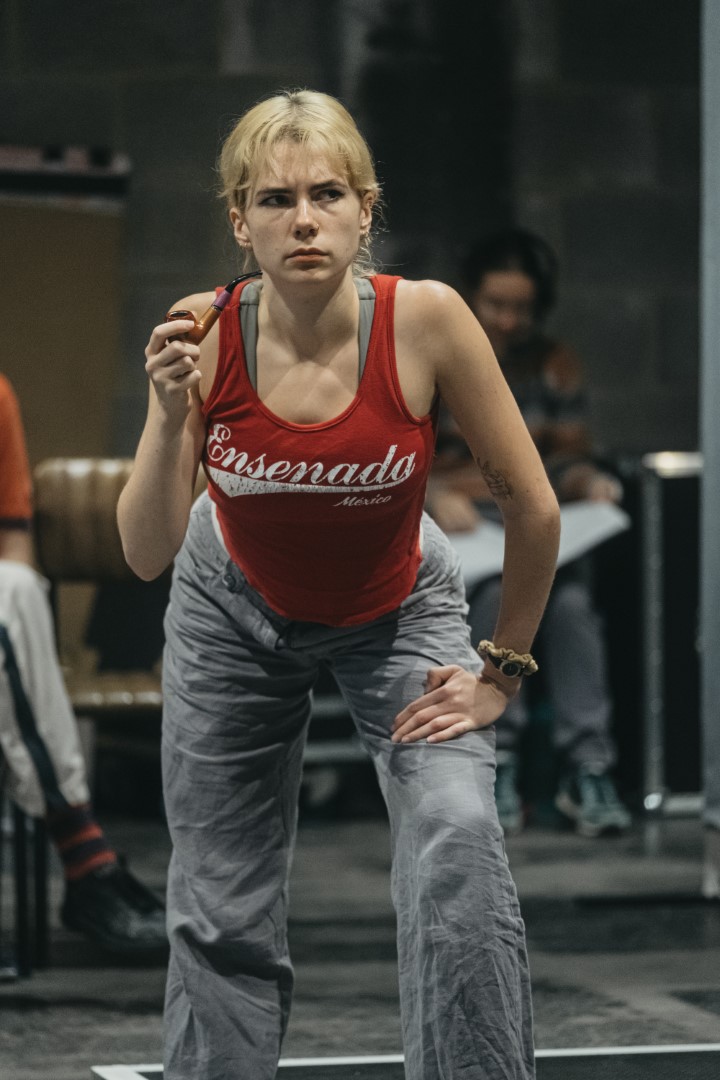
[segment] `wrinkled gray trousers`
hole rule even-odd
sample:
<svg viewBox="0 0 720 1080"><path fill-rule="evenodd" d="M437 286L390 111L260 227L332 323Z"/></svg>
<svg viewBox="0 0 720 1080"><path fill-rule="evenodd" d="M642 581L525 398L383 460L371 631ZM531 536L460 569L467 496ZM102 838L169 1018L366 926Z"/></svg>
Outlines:
<svg viewBox="0 0 720 1080"><path fill-rule="evenodd" d="M414 1080L526 1080L534 1076L530 989L524 930L493 801L495 730L473 732L443 744L391 744L390 728L397 711L421 694L428 668L456 662L477 671L480 664L470 645L462 580L447 540L429 519L424 520L423 560L413 592L396 611L364 625L341 629L279 617L250 587L215 537L206 496L195 505L186 541L176 563L166 627L163 745L164 793L173 846L168 888L168 925L171 947L166 997L165 1080L272 1080L289 1014L293 978L286 937L289 867L294 841L304 742L310 713L309 695L321 660L330 665L375 766L389 813L393 851L392 894L398 921L399 979L407 1078Z"/></svg>

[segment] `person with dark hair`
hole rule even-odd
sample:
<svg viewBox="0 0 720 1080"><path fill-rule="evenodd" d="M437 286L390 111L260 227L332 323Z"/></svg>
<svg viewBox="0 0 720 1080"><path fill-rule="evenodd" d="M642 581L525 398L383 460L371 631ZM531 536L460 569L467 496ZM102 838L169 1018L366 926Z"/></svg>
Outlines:
<svg viewBox="0 0 720 1080"><path fill-rule="evenodd" d="M46 583L33 567L31 479L19 406L10 382L0 374L0 784L11 799L29 815L43 820L61 861L66 887L60 915L66 927L79 931L105 948L119 953L147 955L167 948L163 903L123 866L93 814L75 717L65 689L55 647L53 624Z"/></svg>
<svg viewBox="0 0 720 1080"><path fill-rule="evenodd" d="M495 722L535 662L528 652L549 591L557 555L560 511L540 459L480 326L457 293L437 281L409 281L374 271L367 248L379 187L367 145L344 106L328 95L305 90L277 94L245 111L223 145L219 170L235 239L260 272L218 290L187 297L152 330L145 353L150 397L147 422L117 511L126 558L139 576L152 580L174 561L163 668L163 769L165 802L173 846L168 887L168 922L171 950L166 996L165 1080L274 1080L294 982L287 941L288 881L312 691L323 664L331 669L373 762L390 817L406 1076L414 1080L454 1077L529 1080L535 1075L529 979L524 931L493 798ZM505 523L507 551L503 601L493 641L472 649L459 563L446 536L423 511L441 395L484 466ZM198 341L181 337L198 331L211 305L218 318ZM192 500L200 462L208 475L208 494Z"/></svg>
<svg viewBox="0 0 720 1080"><path fill-rule="evenodd" d="M593 461L581 367L576 353L544 332L543 323L556 301L558 262L547 242L523 229L511 229L493 234L473 247L462 264L464 287L469 304L487 334L539 452L560 502L591 500L618 502L623 497L620 481ZM632 819L617 793L611 772L616 762L616 748L611 732L612 704L608 683L603 629L582 565L573 564L558 571L539 633L544 681L553 713L553 736L564 768L555 800L559 809L575 822L578 832L590 838L627 829ZM438 442L438 454L428 490L428 509L438 524L449 533L473 529L484 514L492 516L491 493L451 417L444 415ZM498 759L496 794L499 816L506 832L517 832L525 822L518 785L518 742L530 716L524 691L510 703L498 728ZM481 583L469 596L469 622L476 639L490 635L499 604L501 580L493 577Z"/></svg>

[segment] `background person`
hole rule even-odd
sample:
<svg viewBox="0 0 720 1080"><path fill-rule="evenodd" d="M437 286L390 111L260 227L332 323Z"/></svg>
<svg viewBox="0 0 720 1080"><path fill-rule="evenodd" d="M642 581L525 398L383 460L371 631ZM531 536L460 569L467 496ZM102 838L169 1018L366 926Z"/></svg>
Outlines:
<svg viewBox="0 0 720 1080"><path fill-rule="evenodd" d="M538 456L479 324L454 291L436 282L411 282L367 272L366 244L379 187L367 147L346 110L328 95L304 91L277 95L248 110L225 141L219 168L236 241L257 260L263 279L240 284L201 346L177 339L193 320L165 321L153 329L146 351L151 401L133 472L119 502L119 523L128 562L142 578L155 578L175 559L164 658L163 765L165 800L173 844L168 896L171 955L166 997L166 1080L224 1080L233 1075L274 1078L293 987L286 937L287 885L312 688L322 661L331 668L375 765L391 821L400 987L407 1075L414 1080L460 1075L529 1078L534 1075L529 981L523 928L494 805L494 724L519 683L488 660L483 668L471 646L460 570L447 538L423 512L426 475L433 455L438 390L491 479L507 528L506 576L494 644L524 655L529 649L551 584L558 544L558 509ZM177 307L204 314L215 292L186 297ZM210 493L191 503L199 461L208 473Z"/></svg>
<svg viewBox="0 0 720 1080"><path fill-rule="evenodd" d="M47 597L47 584L33 568L31 481L19 406L9 381L0 374L0 780L11 799L29 815L43 819L61 861L66 885L61 911L63 924L111 950L143 953L167 947L163 904L122 866L92 812L77 727L56 656L52 617Z"/></svg>
<svg viewBox="0 0 720 1080"><path fill-rule="evenodd" d="M544 240L522 229L510 229L490 236L470 250L463 267L464 285L470 306L487 334L561 502L580 500L620 501L623 492L619 481L592 460L581 365L576 353L544 332L543 323L556 300L557 260ZM610 772L616 762L616 747L611 733L612 703L607 677L604 632L588 580L586 562L559 569L539 632L538 645L542 655L542 675L552 709L554 743L561 756L563 771L555 804L574 821L580 834L591 837L627 829L632 820L619 798ZM429 489L428 507L437 523L448 532L474 529L483 513L492 513L487 485L453 419L444 413L436 461ZM518 787L518 743L529 717L526 693L521 692L509 705L498 728L498 765L496 795L500 819L506 831L515 832L523 826L523 809ZM470 596L469 621L476 641L491 634L500 601L501 583L497 578L483 582Z"/></svg>

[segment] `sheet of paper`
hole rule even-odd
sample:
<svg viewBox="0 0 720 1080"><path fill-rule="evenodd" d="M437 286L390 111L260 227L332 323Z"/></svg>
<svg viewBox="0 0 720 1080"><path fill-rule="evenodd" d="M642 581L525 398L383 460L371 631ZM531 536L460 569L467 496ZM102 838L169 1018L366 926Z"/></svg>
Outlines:
<svg viewBox="0 0 720 1080"><path fill-rule="evenodd" d="M630 527L630 518L623 510L611 503L595 502L577 502L561 506L561 538L557 565L561 566L574 560L615 535ZM501 525L484 520L473 533L457 533L448 535L460 558L466 587L470 588L485 578L500 573L502 569L504 549L504 531Z"/></svg>

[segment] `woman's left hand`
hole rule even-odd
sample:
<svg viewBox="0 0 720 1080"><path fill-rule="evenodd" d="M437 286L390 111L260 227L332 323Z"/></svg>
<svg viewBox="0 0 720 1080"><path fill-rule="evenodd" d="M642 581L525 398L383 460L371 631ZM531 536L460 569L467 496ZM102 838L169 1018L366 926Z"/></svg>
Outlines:
<svg viewBox="0 0 720 1080"><path fill-rule="evenodd" d="M407 743L425 739L430 743L450 740L471 731L488 727L498 719L519 687L506 691L494 681L485 680L457 665L450 665L429 669L425 693L400 712L393 723L391 741Z"/></svg>

